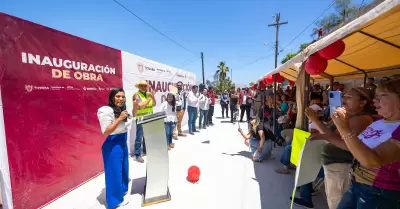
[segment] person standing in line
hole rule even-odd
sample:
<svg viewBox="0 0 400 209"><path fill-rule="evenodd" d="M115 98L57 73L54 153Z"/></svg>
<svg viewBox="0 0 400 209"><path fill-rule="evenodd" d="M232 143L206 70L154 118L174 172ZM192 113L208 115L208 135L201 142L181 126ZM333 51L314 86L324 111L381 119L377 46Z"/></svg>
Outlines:
<svg viewBox="0 0 400 209"><path fill-rule="evenodd" d="M106 202L108 208L116 208L130 203L124 197L128 191L129 175L128 146L127 148L127 128L132 121L128 121L128 113L125 108L125 104L126 100L124 90L121 88L113 88L109 94L108 104L99 108L97 114L102 133L106 138L101 148L102 152L104 167L105 178Z"/></svg>
<svg viewBox="0 0 400 209"><path fill-rule="evenodd" d="M136 118L136 120L145 116L153 114L153 107L156 106L155 93L154 91L148 92L151 87L145 80L139 80L135 87L139 89L137 93L133 97L133 101L134 105L133 110L133 114ZM140 163L145 162L141 156L141 152L142 140L143 142L143 154L147 153L146 152L145 139L143 133L143 128L141 124L137 124L135 144L135 150L134 154L135 156L135 160Z"/></svg>
<svg viewBox="0 0 400 209"><path fill-rule="evenodd" d="M184 137L187 135L183 134L182 127L182 119L183 119L186 108L186 97L187 95L185 91L183 91L183 83L180 81L178 81L177 84L178 93L177 94L175 98L176 98L176 107L177 123L176 127L174 131L174 137L176 140L178 136Z"/></svg>
<svg viewBox="0 0 400 209"><path fill-rule="evenodd" d="M172 143L173 133L174 130L176 125L177 119L176 108L176 104L175 95L171 93L168 93L166 99L167 100L163 102L161 106L161 111L166 113L166 118L164 119L164 123L165 127L168 150L169 150L174 147L174 143Z"/></svg>
<svg viewBox="0 0 400 209"><path fill-rule="evenodd" d="M248 121L250 121L250 110L251 106L252 96L251 91L250 93L249 88L246 88L240 92L239 101L241 113L240 118L240 122L243 122L244 113L246 113L247 122Z"/></svg>
<svg viewBox="0 0 400 209"><path fill-rule="evenodd" d="M236 118L234 114L236 114L238 101L239 97L239 94L235 91L235 87L232 87L230 92L229 95L230 100L229 104L230 102L231 122L232 124L235 120L236 122Z"/></svg>
<svg viewBox="0 0 400 209"><path fill-rule="evenodd" d="M208 115L208 124L212 126L214 125L212 121L212 118L214 113L215 97L214 88L210 86L208 92L208 97L209 97L211 101L209 110Z"/></svg>
<svg viewBox="0 0 400 209"><path fill-rule="evenodd" d="M222 118L225 118L224 112L226 113L226 117L229 118L228 112L229 106L229 97L228 92L227 90L223 90L225 91L221 94L220 103L222 111Z"/></svg>
<svg viewBox="0 0 400 209"><path fill-rule="evenodd" d="M260 86L256 91L256 92L253 98L253 113L256 118L258 118L262 117L263 112L259 112L260 108L262 108L262 104L265 97L264 98L264 93L265 92L261 91Z"/></svg>
<svg viewBox="0 0 400 209"><path fill-rule="evenodd" d="M207 89L203 89L203 91L201 95L199 97L199 109L200 113L199 122L199 129L204 128L202 129L206 129L207 126L209 126L208 119L207 121L208 117L211 100L208 96L208 92ZM202 123L203 121L203 125L202 127Z"/></svg>
<svg viewBox="0 0 400 209"><path fill-rule="evenodd" d="M196 121L198 113L198 105L199 107L198 100L198 88L197 84L192 86L192 90L193 91L189 92L187 99L188 103L188 116L189 116L188 120L188 124L189 134L194 135L194 132L198 132L196 129Z"/></svg>

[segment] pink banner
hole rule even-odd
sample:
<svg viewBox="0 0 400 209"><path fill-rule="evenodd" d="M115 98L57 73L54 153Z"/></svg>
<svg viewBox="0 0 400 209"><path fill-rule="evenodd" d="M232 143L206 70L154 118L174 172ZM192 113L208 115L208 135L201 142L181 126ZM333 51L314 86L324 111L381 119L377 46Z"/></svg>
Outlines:
<svg viewBox="0 0 400 209"><path fill-rule="evenodd" d="M99 107L107 104L108 94L111 87L122 87L121 52L117 50L57 31L46 27L0 13L0 59L2 63L1 79L2 97L4 112L5 127L14 209L31 209L39 207L89 179L102 171L103 165L101 154L101 148L104 138L100 132L96 112Z"/></svg>

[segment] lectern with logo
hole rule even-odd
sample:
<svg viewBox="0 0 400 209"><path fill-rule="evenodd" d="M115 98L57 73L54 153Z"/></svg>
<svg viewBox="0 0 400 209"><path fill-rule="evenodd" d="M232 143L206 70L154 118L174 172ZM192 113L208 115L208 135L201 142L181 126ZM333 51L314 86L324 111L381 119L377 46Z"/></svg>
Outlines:
<svg viewBox="0 0 400 209"><path fill-rule="evenodd" d="M138 119L137 124L141 124L143 128L145 138L147 158L146 176L146 180L142 202L142 206L146 206L154 204L171 200L168 186L169 174L169 161L167 144L165 131L164 124L164 118L166 117L164 112L160 112Z"/></svg>

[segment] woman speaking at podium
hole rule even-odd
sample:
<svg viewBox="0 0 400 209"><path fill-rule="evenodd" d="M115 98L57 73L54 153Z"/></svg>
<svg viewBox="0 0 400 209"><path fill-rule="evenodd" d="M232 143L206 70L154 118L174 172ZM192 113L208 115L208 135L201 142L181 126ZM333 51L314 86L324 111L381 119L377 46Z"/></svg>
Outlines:
<svg viewBox="0 0 400 209"><path fill-rule="evenodd" d="M127 139L128 113L126 110L125 102L126 100L124 90L121 88L115 88L110 91L108 101L108 105L99 108L97 114L100 124L102 132L106 138L102 146L102 151L104 166L106 190L106 199L107 207L110 209L128 204L128 200L124 200L124 195L128 192L129 174L129 167L128 156Z"/></svg>

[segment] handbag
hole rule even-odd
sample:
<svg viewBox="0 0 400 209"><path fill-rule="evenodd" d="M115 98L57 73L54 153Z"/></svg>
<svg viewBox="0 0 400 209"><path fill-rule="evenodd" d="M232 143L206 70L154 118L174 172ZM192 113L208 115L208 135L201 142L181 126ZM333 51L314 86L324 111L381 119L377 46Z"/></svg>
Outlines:
<svg viewBox="0 0 400 209"><path fill-rule="evenodd" d="M254 101L250 98L246 98L246 105L251 105L253 102Z"/></svg>

